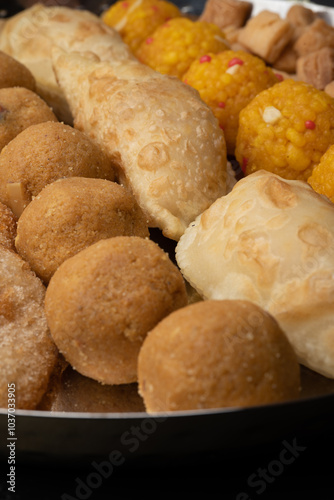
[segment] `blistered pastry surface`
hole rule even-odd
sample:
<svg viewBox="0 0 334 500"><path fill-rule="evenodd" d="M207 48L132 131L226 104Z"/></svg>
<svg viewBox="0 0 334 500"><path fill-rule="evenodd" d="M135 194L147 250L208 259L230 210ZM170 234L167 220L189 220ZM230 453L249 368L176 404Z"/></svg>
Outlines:
<svg viewBox="0 0 334 500"><path fill-rule="evenodd" d="M299 181L286 181L268 172L260 171L239 181L232 191L218 200L189 226L176 247L177 261L185 277L205 299L248 299L258 304L276 317L294 345L302 362L324 373L334 375L334 338L333 317L334 287L333 275L334 259L334 207L328 200L316 194L306 183Z"/></svg>

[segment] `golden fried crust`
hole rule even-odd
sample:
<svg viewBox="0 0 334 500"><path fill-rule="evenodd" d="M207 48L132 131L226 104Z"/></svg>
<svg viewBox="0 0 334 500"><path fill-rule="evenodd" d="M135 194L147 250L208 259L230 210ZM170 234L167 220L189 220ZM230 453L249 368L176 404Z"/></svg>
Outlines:
<svg viewBox="0 0 334 500"><path fill-rule="evenodd" d="M293 33L292 25L285 19L283 19L277 14L264 9L263 11L248 20L244 28L241 29L238 37L238 41L254 54L259 56L269 63L274 63L292 39Z"/></svg>
<svg viewBox="0 0 334 500"><path fill-rule="evenodd" d="M54 44L66 50L93 51L105 60L125 60L133 57L128 47L122 40L117 31L107 26L99 17L88 11L57 6L49 7L38 4L21 12L7 20L0 35L0 49L15 58L27 67L35 77L38 93L53 109L59 120L72 125L72 116L65 98L57 82L53 71L51 59L51 50Z"/></svg>
<svg viewBox="0 0 334 500"><path fill-rule="evenodd" d="M334 206L329 200L313 191L307 183L300 181L288 181L266 171L259 171L239 181L227 196L217 201L188 228L176 247L176 258L185 279L191 283L203 297L211 299L241 299L250 300L262 307L276 318L287 335L297 354L300 362L326 376L334 378L334 330L333 326L334 284L333 278L334 256Z"/></svg>
<svg viewBox="0 0 334 500"><path fill-rule="evenodd" d="M138 392L138 388L137 383L113 385L102 384L92 379L85 377L68 366L63 372L52 393L52 388L50 389L51 395L49 399L48 405L39 409L55 412L110 412L114 413L135 412L141 412L145 411L144 403Z"/></svg>
<svg viewBox="0 0 334 500"><path fill-rule="evenodd" d="M45 289L41 282L32 272L26 263L16 254L0 245L0 354L1 358L0 367L0 407L7 408L8 402L8 384L15 383L15 403L17 409L35 409L46 391L51 374L57 362L58 352L49 332L44 311L44 303Z"/></svg>
<svg viewBox="0 0 334 500"><path fill-rule="evenodd" d="M139 391L144 400L146 410L151 413L156 412L260 405L298 398L300 387L300 371L296 356L286 336L272 317L252 302L238 300L214 301L208 300L190 305L171 314L150 331L143 343L138 359L138 373Z"/></svg>
<svg viewBox="0 0 334 500"><path fill-rule="evenodd" d="M210 108L201 100L197 91L178 80L158 73L137 61L128 61L127 64L102 62L96 57L88 58L81 54L67 54L56 48L53 52L56 75L70 105L74 119L75 127L85 132L104 149L119 169L119 180L131 190L150 221L150 227L159 227L167 237L177 240L191 221L217 198L226 193L226 148L224 136Z"/></svg>
<svg viewBox="0 0 334 500"><path fill-rule="evenodd" d="M30 266L45 283L49 282L51 277L62 262L98 240L122 235L148 237L149 233L145 217L133 196L123 187L108 180L77 177L63 178L48 185L33 199L20 216L15 243L18 253L29 262Z"/></svg>
<svg viewBox="0 0 334 500"><path fill-rule="evenodd" d="M17 231L17 221L12 211L8 207L1 203L0 204L0 245L12 250L15 250L15 239Z"/></svg>
<svg viewBox="0 0 334 500"><path fill-rule="evenodd" d="M77 176L91 178L100 178L114 180L114 171L109 160L102 150L97 146L83 133L68 125L58 122L48 122L34 125L27 128L14 138L0 154L0 200L9 207L13 202L13 197L8 185L14 183L22 186L27 197L27 203L35 196L48 184L60 178Z"/></svg>
<svg viewBox="0 0 334 500"><path fill-rule="evenodd" d="M36 89L36 83L34 78L30 71L22 64L18 61L12 57L1 51L0 52L0 88L6 88L13 87L17 86L27 88L33 91L37 90Z"/></svg>
<svg viewBox="0 0 334 500"><path fill-rule="evenodd" d="M36 94L31 90L21 87L14 87L12 88L4 88L0 89L0 151L14 138L21 132L31 125L49 121L58 121L53 112L45 102Z"/></svg>
<svg viewBox="0 0 334 500"><path fill-rule="evenodd" d="M137 380L137 356L141 345L148 331L166 315L187 303L187 293L182 275L163 250L153 241L135 236L120 236L99 241L66 260L57 270L50 280L46 293L45 308L51 333L59 349L70 364L81 374L107 384L116 384L131 383Z"/></svg>

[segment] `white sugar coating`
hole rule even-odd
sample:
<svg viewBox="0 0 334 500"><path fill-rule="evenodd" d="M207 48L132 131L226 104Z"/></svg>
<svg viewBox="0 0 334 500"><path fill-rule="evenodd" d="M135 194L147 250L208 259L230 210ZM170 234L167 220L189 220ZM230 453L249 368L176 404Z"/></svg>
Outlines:
<svg viewBox="0 0 334 500"><path fill-rule="evenodd" d="M44 312L44 301L45 289L42 283L19 256L12 251L0 246L0 357L0 407L7 408L8 399L7 392L8 383L15 383L15 404L17 409L34 409L46 391L50 376L55 366L58 356L58 352L50 336Z"/></svg>

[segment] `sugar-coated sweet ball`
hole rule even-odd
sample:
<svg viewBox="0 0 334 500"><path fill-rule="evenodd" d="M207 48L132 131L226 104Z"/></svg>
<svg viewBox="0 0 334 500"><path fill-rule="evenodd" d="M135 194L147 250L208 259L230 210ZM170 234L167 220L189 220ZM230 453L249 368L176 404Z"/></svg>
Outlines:
<svg viewBox="0 0 334 500"><path fill-rule="evenodd" d="M65 177L74 177L101 178L114 181L114 171L110 161L104 152L84 133L64 123L48 121L31 126L24 130L10 142L0 155L0 201L11 208L18 198L22 198L21 210L26 207L33 197L38 195L45 186L58 179Z"/></svg>
<svg viewBox="0 0 334 500"><path fill-rule="evenodd" d="M14 58L4 52L0 50L0 88L23 87L31 90L32 91L36 91L36 82L34 77L29 69L24 65Z"/></svg>
<svg viewBox="0 0 334 500"><path fill-rule="evenodd" d="M62 263L52 277L47 288L45 303L46 314L52 337L60 351L73 368L83 375L106 384L126 384L137 381L137 359L140 348L148 332L162 319L171 312L187 304L187 294L183 277L179 270L166 253L152 240L135 236L120 236L98 241Z"/></svg>
<svg viewBox="0 0 334 500"><path fill-rule="evenodd" d="M9 88L0 88L0 151L13 139L21 132L31 125L49 121L58 121L54 113L44 100L39 97L36 93L29 89L21 87L13 87Z"/></svg>
<svg viewBox="0 0 334 500"><path fill-rule="evenodd" d="M18 253L29 263L31 267L46 284L62 262L97 241L116 236L132 236L149 237L149 233L146 218L133 195L122 186L112 181L101 179L78 177L71 177L58 180L46 186L28 205L19 218L15 243Z"/></svg>
<svg viewBox="0 0 334 500"><path fill-rule="evenodd" d="M198 410L228 407L242 407L265 404L298 398L300 382L300 369L295 353L286 336L274 318L252 302L236 300L204 300L179 309L162 320L145 338L138 357L138 373L139 391L144 400L146 410L150 413L189 410Z"/></svg>

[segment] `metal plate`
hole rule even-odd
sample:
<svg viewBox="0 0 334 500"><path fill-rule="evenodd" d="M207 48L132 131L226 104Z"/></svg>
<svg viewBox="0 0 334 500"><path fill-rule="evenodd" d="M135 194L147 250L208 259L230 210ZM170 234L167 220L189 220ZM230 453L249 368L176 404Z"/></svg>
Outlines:
<svg viewBox="0 0 334 500"><path fill-rule="evenodd" d="M196 459L214 455L228 457L235 457L241 454L253 454L255 450L266 449L274 443L297 439L301 443L319 439L332 433L332 424L334 416L334 382L315 376L304 370L304 376L307 380L302 398L298 401L247 408L235 408L198 412L181 412L155 417L142 413L131 414L89 413L51 413L39 411L16 410L15 447L17 460L24 463L43 465L47 463L90 466L94 460L119 461L119 465L125 464L131 467L146 464L162 464L171 460ZM9 450L7 446L2 444L8 441L8 416L6 410L0 410L0 434L1 438L0 459L7 462ZM182 7L198 14L203 6L203 0L196 0L190 5L185 1L177 3ZM291 6L291 2L271 1L269 9L284 13ZM269 2L254 1L254 12L268 6ZM332 17L334 9L328 10L324 7L312 4L315 10L323 11ZM100 9L101 3L95 1L96 9ZM92 11L94 2L88 2Z"/></svg>

